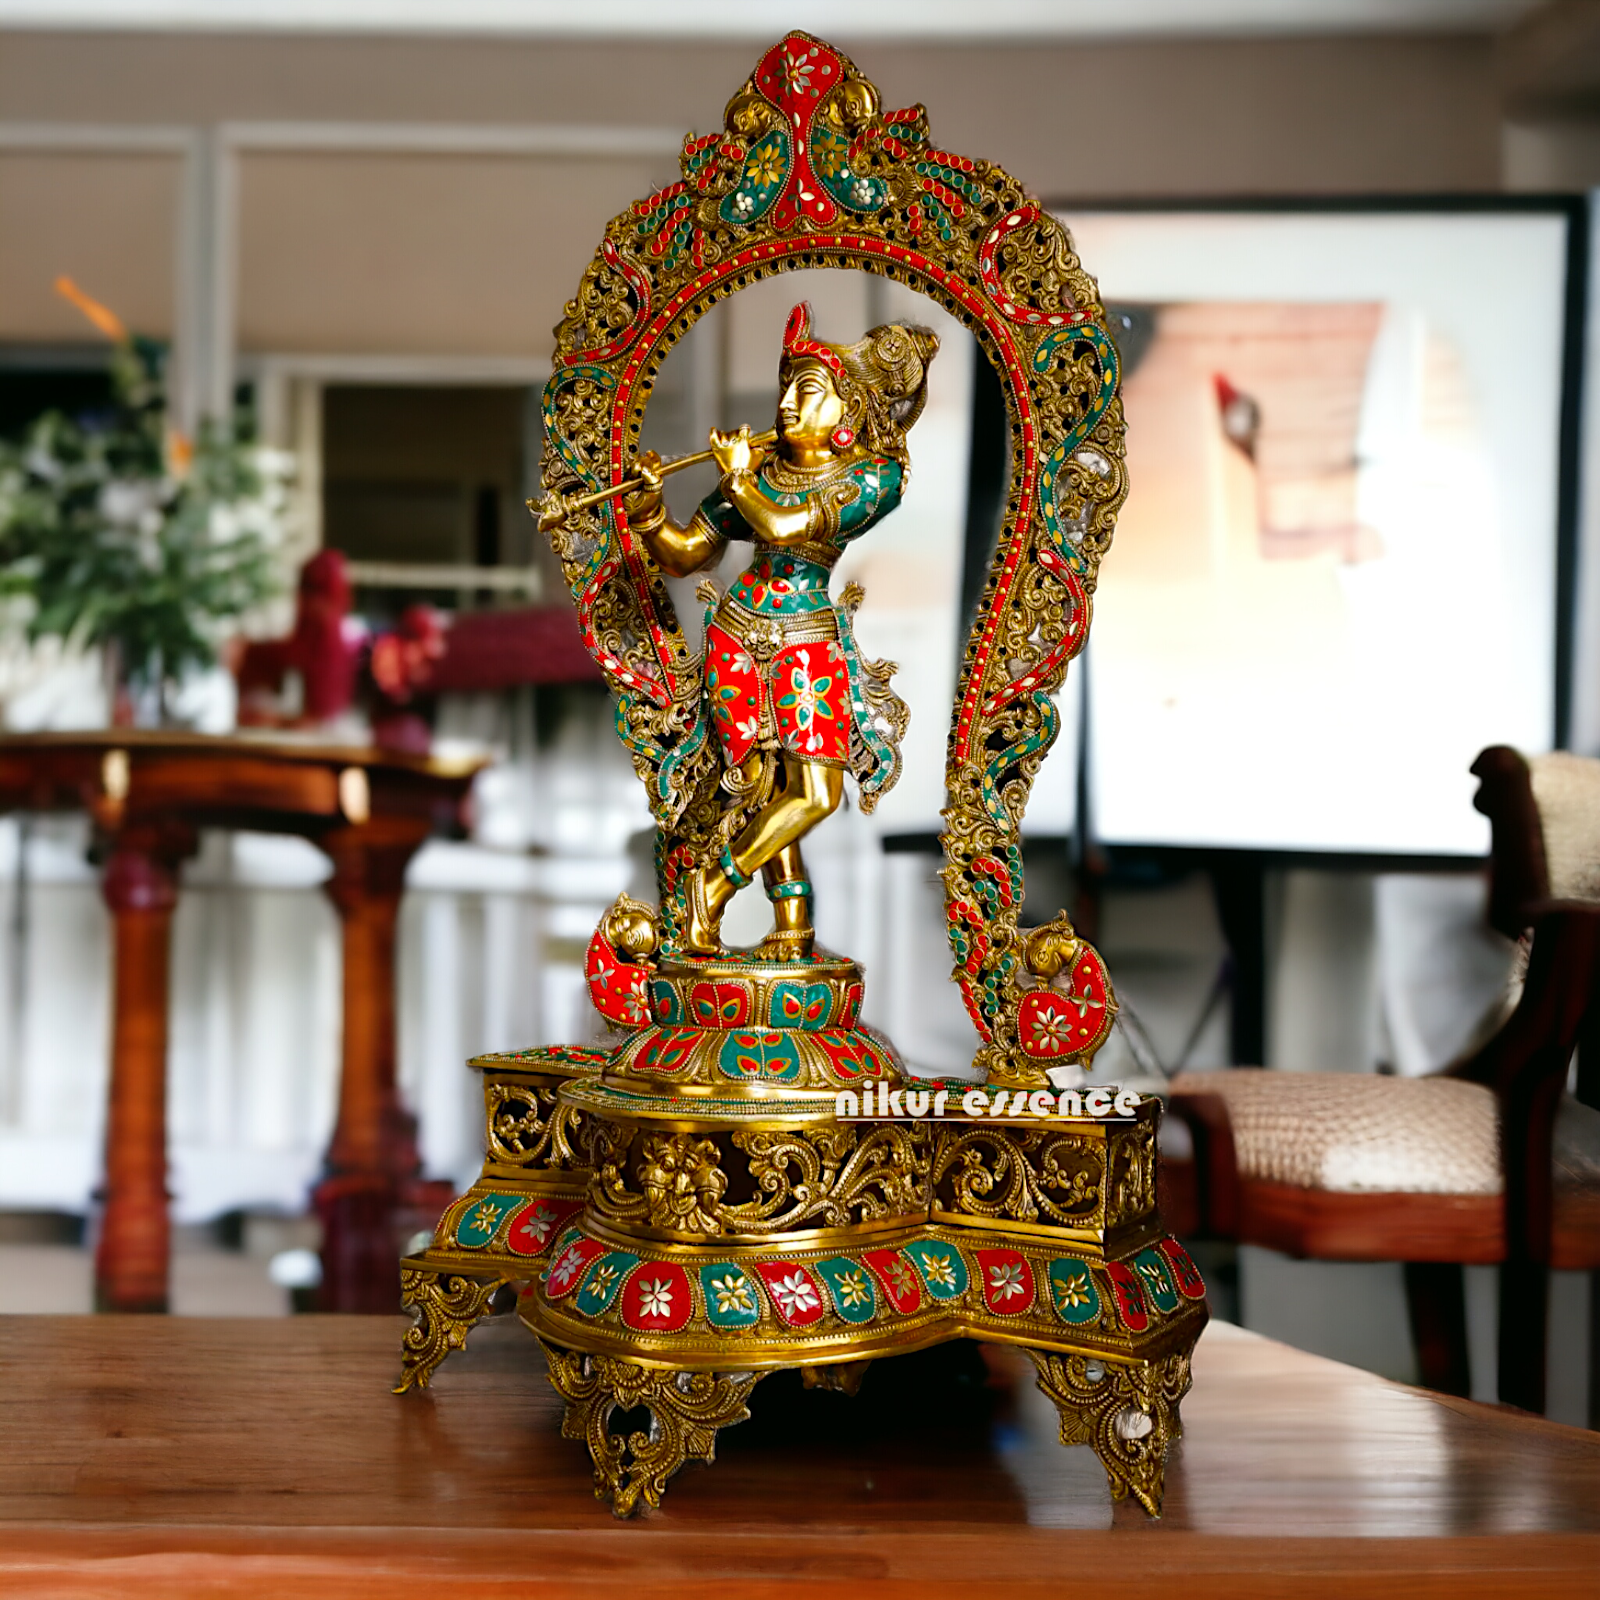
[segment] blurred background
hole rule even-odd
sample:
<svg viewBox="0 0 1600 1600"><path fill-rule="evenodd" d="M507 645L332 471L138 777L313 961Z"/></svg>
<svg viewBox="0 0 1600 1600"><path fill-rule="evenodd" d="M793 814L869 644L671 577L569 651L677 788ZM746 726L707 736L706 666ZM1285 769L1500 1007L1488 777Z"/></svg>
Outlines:
<svg viewBox="0 0 1600 1600"><path fill-rule="evenodd" d="M236 475L208 508L244 541L230 596L195 596L204 647L160 643L158 682L129 669L133 635L40 626L42 600L20 581L0 594L0 721L9 733L157 723L214 731L305 723L308 685L259 650L294 629L300 571L323 550L343 556L349 641L435 639L431 676L353 696L326 724L356 740L397 714L413 747L484 756L468 837L431 841L410 864L398 955L399 1070L428 1175L465 1186L482 1160L473 1053L597 1037L581 966L594 921L619 890L649 891L650 821L553 561L522 505L537 490L552 329L611 215L675 178L683 134L710 132L766 45L797 24L836 42L896 106L921 101L942 148L1002 163L1066 220L1101 287L1123 355L1133 492L1102 574L1092 647L1063 690L1064 734L1042 771L1028 819L1028 921L1071 906L1106 955L1126 1010L1096 1076L1145 1082L1231 1064L1420 1076L1457 1056L1504 990L1514 947L1484 923L1486 828L1467 768L1487 744L1600 755L1600 477L1600 409L1586 411L1589 188L1600 183L1600 5L1577 0L1099 0L750 5L362 0L0 0L0 497L16 519L24 480L51 504L64 459L139 414L139 383L161 385L169 474L175 447ZM710 314L667 361L645 438L665 455L703 448L710 425L770 425L783 314L804 294L830 340L897 316L929 322L943 338L904 508L846 559L869 596L856 625L867 654L897 659L913 716L902 783L870 819L848 806L809 843L823 941L867 966L867 1013L919 1071L965 1072L976 1042L951 984L936 870L945 737L962 636L997 529L1009 456L999 390L969 335L934 304L860 274L815 272L758 285ZM283 1315L314 1274L317 1228L306 1208L335 1116L341 952L324 857L302 839L238 831L210 834L184 872L173 946L168 1108L178 1314ZM14 813L0 824L0 1311L88 1311L106 1096L111 953L86 816ZM1394 1377L1414 1374L1399 1266L1300 1262L1249 1246L1208 1258L1221 1315ZM1549 1414L1588 1416L1590 1313L1582 1276L1554 1275ZM1492 1397L1494 1268L1469 1269L1473 1390ZM712 486L705 469L672 480L680 515ZM751 890L728 932L758 938L765 905Z"/></svg>

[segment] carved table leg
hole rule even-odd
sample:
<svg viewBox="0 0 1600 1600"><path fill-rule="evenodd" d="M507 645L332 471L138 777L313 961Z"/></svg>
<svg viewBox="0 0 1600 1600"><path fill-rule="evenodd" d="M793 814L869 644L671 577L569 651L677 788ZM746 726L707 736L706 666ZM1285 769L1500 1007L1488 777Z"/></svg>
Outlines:
<svg viewBox="0 0 1600 1600"><path fill-rule="evenodd" d="M1114 1500L1131 1494L1152 1517L1160 1516L1164 1487L1164 1467L1170 1445L1182 1435L1176 1407L1190 1385L1190 1357L1184 1352L1153 1361L1130 1364L1028 1348L1038 1373L1038 1385L1060 1412L1060 1438L1063 1445L1091 1444L1105 1469Z"/></svg>
<svg viewBox="0 0 1600 1600"><path fill-rule="evenodd" d="M427 1388L435 1371L448 1355L463 1348L471 1328L496 1312L492 1301L508 1280L498 1277L479 1279L460 1274L404 1265L400 1271L402 1304L415 1313L415 1321L402 1340L402 1375L393 1393L402 1394L412 1387Z"/></svg>
<svg viewBox="0 0 1600 1600"><path fill-rule="evenodd" d="M614 1358L558 1348L541 1339L552 1383L566 1404L562 1436L587 1443L593 1461L596 1498L610 1498L614 1515L620 1518L635 1514L641 1502L657 1508L668 1481L689 1458L712 1462L717 1431L748 1419L747 1399L762 1373L750 1372L724 1374L649 1368ZM613 1412L645 1408L652 1418L648 1431L636 1430L624 1436L609 1432Z"/></svg>
<svg viewBox="0 0 1600 1600"><path fill-rule="evenodd" d="M398 1212L420 1171L415 1122L400 1103L396 1083L395 976L396 926L407 864L427 834L425 822L383 820L326 834L318 842L335 867L326 889L340 915L343 938L343 1033L338 1114L324 1177L312 1197L323 1224L323 1275L318 1305L324 1311L393 1313L400 1302Z"/></svg>
<svg viewBox="0 0 1600 1600"><path fill-rule="evenodd" d="M164 1312L168 1309L169 1219L166 1185L166 1070L171 922L177 899L177 865L194 847L194 835L185 829L164 829L159 832L131 831L117 839L103 877L102 892L114 921L114 980L113 1027L106 1148L105 1201L95 1265L97 1307L114 1312Z"/></svg>

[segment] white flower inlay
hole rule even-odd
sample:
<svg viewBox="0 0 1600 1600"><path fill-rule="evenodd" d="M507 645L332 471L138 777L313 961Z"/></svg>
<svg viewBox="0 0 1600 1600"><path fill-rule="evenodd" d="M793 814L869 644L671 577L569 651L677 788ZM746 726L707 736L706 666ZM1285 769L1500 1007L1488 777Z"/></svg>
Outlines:
<svg viewBox="0 0 1600 1600"><path fill-rule="evenodd" d="M659 1279L641 1284L639 1308L641 1316L666 1318L672 1314L672 1287L669 1280Z"/></svg>
<svg viewBox="0 0 1600 1600"><path fill-rule="evenodd" d="M819 1301L813 1286L802 1273L797 1271L778 1280L772 1287L772 1292L784 1314L791 1317L815 1308Z"/></svg>

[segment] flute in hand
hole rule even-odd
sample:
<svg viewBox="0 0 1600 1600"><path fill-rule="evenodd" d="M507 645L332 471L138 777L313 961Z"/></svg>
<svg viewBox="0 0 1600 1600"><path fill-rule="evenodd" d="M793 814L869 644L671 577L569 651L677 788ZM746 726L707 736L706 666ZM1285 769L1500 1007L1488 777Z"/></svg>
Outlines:
<svg viewBox="0 0 1600 1600"><path fill-rule="evenodd" d="M632 476L606 489L573 499L564 499L548 494L542 503L531 499L526 502L528 508L537 518L540 532L549 532L576 511L586 509L646 486L646 480L641 476ZM655 477L662 478L711 459L715 453L711 448L662 463L655 470ZM753 447L768 448L777 441L777 430L773 429L750 437L749 442Z"/></svg>

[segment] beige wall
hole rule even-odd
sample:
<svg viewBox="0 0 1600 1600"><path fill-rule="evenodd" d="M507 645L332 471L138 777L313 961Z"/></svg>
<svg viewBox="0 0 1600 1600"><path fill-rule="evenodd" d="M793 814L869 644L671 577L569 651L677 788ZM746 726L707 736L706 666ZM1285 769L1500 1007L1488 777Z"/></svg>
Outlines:
<svg viewBox="0 0 1600 1600"><path fill-rule="evenodd" d="M1494 189L1502 154L1493 46L1484 36L920 46L843 42L893 106L923 100L941 146L1000 161L1046 198ZM672 159L246 152L240 160L236 327L243 350L547 356L553 328L607 217L676 173ZM761 51L757 43L718 44L0 32L0 122L178 125L265 121L579 125L710 131ZM0 338L61 338L71 321L50 299L48 278L68 270L143 328L169 329L178 167L173 160L26 156L0 160Z"/></svg>
<svg viewBox="0 0 1600 1600"><path fill-rule="evenodd" d="M242 157L238 336L244 350L547 356L553 330L609 217L630 199L675 175L662 164L634 160L261 153Z"/></svg>
<svg viewBox="0 0 1600 1600"><path fill-rule="evenodd" d="M1428 190L1496 187L1499 168L1499 106L1493 44L1486 36L1437 36L931 46L839 40L893 105L919 100L928 105L936 138L949 149L998 160L1048 195ZM14 33L0 34L0 114L9 119L182 122L248 119L630 123L709 131L761 52L758 43L592 43L558 41Z"/></svg>
<svg viewBox="0 0 1600 1600"><path fill-rule="evenodd" d="M94 337L79 312L52 291L54 279L63 273L111 304L138 330L165 338L172 330L181 162L174 156L143 154L113 155L0 151L0 339L36 342L79 342Z"/></svg>

